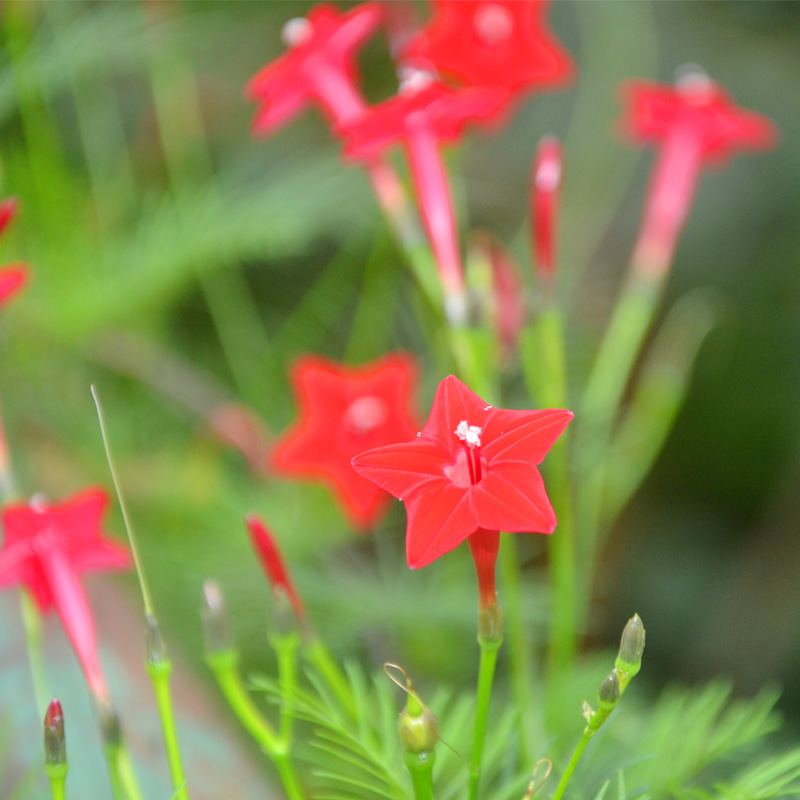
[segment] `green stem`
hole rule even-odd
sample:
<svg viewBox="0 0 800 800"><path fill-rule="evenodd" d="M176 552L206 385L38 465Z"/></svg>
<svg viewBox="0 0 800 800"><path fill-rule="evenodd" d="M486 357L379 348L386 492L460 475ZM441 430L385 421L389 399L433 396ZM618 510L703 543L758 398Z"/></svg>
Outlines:
<svg viewBox="0 0 800 800"><path fill-rule="evenodd" d="M120 783L125 796L129 800L142 800L142 795L138 785L126 747L122 744L117 748L116 759Z"/></svg>
<svg viewBox="0 0 800 800"><path fill-rule="evenodd" d="M37 707L42 718L48 706L47 698L51 695L48 691L43 658L41 624L41 616L30 594L24 588L20 593L20 606L25 635L30 668Z"/></svg>
<svg viewBox="0 0 800 800"><path fill-rule="evenodd" d="M229 650L207 655L206 659L228 704L251 737L258 743L271 759L278 772L289 800L306 800L289 755L288 748L279 739L274 729L257 708L244 686L236 668L237 658L235 651Z"/></svg>
<svg viewBox="0 0 800 800"><path fill-rule="evenodd" d="M65 791L65 782L68 769L67 763L49 764L45 765L45 772L50 783L52 800L65 800L66 796Z"/></svg>
<svg viewBox="0 0 800 800"><path fill-rule="evenodd" d="M303 655L316 669L343 708L352 719L357 721L357 712L354 699L347 680L339 666L332 657L321 639L316 636L304 645Z"/></svg>
<svg viewBox="0 0 800 800"><path fill-rule="evenodd" d="M551 800L560 800L564 793L579 760L592 735L585 730L582 737L573 754L564 772Z"/></svg>
<svg viewBox="0 0 800 800"><path fill-rule="evenodd" d="M494 673L499 649L502 643L502 639L488 641L479 637L478 641L480 646L480 659L472 749L469 768L469 800L476 800L479 780L481 775L481 768L490 700Z"/></svg>
<svg viewBox="0 0 800 800"><path fill-rule="evenodd" d="M641 276L634 268L622 291L600 346L584 393L581 411L581 424L578 443L577 483L581 488L577 511L577 521L582 538L581 549L585 556L582 560L585 566L580 581L584 585L591 580L591 569L603 520L603 494L605 483L605 464L616 414L656 308L663 282L653 277Z"/></svg>
<svg viewBox="0 0 800 800"><path fill-rule="evenodd" d="M299 636L296 632L272 636L272 644L277 654L279 679L282 701L280 713L279 739L284 748L288 751L290 747L293 725L295 716L295 696L297 688L297 656L299 644Z"/></svg>
<svg viewBox="0 0 800 800"><path fill-rule="evenodd" d="M417 753L406 752L404 756L405 763L408 769L411 779L415 800L433 800L432 772L435 761L435 753L432 749Z"/></svg>
<svg viewBox="0 0 800 800"><path fill-rule="evenodd" d="M147 670L152 682L162 729L166 754L170 772L174 797L180 800L188 800L188 793L186 789L186 781L183 770L175 725L169 686L169 678L172 667L171 661L163 659L156 663L147 663Z"/></svg>

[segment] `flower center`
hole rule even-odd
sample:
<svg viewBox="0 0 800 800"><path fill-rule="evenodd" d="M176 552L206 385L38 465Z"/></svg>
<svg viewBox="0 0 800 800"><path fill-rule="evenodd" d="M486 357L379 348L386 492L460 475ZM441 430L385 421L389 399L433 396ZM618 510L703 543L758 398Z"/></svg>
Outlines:
<svg viewBox="0 0 800 800"><path fill-rule="evenodd" d="M469 484L473 485L478 483L482 477L482 467L480 453L482 427L471 425L465 420L461 420L454 433L462 442L463 451L458 458L451 477L457 485L462 485L457 479L458 466L465 459L469 477Z"/></svg>
<svg viewBox="0 0 800 800"><path fill-rule="evenodd" d="M285 24L281 32L281 37L283 42L287 47L292 48L296 47L306 42L311 37L312 31L312 25L305 17L299 17L290 20Z"/></svg>
<svg viewBox="0 0 800 800"><path fill-rule="evenodd" d="M388 404L382 399L373 395L365 395L354 400L346 409L343 416L344 425L348 432L356 436L365 436L384 424L388 418L389 414Z"/></svg>
<svg viewBox="0 0 800 800"><path fill-rule="evenodd" d="M473 20L476 31L480 39L487 45L497 45L508 40L512 34L514 26L514 20L509 10L496 3L483 3L476 11Z"/></svg>

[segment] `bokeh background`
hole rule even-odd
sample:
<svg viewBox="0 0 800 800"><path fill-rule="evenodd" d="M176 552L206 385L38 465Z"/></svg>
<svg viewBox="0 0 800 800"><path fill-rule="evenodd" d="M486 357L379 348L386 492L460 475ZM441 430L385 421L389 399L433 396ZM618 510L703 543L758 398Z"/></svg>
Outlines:
<svg viewBox="0 0 800 800"><path fill-rule="evenodd" d="M253 110L242 94L249 76L281 52L280 26L311 7L307 2L14 2L0 8L0 194L19 198L19 217L0 243L2 262L25 258L33 267L33 283L0 319L0 393L20 494L42 491L54 499L109 478L89 386L96 383L169 643L202 675L201 632L196 612L202 580L214 575L227 591L248 665L265 664L268 592L250 554L242 521L245 512L260 511L270 521L290 558L312 614L337 653L379 663L400 652L415 669L456 682L472 678L472 659L460 657L472 640L471 569L463 552L413 575L403 566L403 509L394 506L372 538L354 535L324 489L254 474L241 454L221 443L213 412L232 400L244 403L263 421L266 438L284 431L295 413L286 371L295 356L312 351L358 364L393 348L410 349L422 360L419 411L427 410L436 382L418 320L414 285L358 169L344 165L324 121L312 111L268 140L252 140L248 131ZM624 620L638 610L648 628L646 681L652 686L728 674L745 694L771 681L784 686L783 709L796 720L800 697L800 413L800 99L800 4L793 2L599 2L559 0L550 9L551 28L575 58L580 73L567 91L529 98L500 129L473 133L450 157L463 228L489 230L513 252L531 286L527 220L529 170L536 143L547 132L561 136L566 146L560 265L570 304L570 352L578 377L602 328L635 236L653 153L626 146L615 133L620 82L633 76L671 81L678 65L697 62L743 106L771 117L781 130L781 146L767 154L742 156L704 177L677 253L663 309L694 290L713 294L720 320L700 351L685 407L647 482L619 520L603 551L586 649L611 646ZM397 83L381 36L364 49L360 67L372 101L393 95ZM531 624L543 628L546 612L535 580L545 557L541 541L527 541ZM0 707L9 719L22 719L24 677L3 662ZM133 578L89 585L137 609ZM14 636L16 602L3 596L1 636ZM140 636L130 634L131 659L139 659ZM113 511L108 528L121 533L121 517Z"/></svg>

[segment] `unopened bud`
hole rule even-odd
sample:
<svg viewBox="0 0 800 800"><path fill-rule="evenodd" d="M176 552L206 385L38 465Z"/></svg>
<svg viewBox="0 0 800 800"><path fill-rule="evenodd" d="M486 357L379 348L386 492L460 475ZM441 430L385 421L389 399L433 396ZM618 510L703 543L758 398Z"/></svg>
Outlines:
<svg viewBox="0 0 800 800"><path fill-rule="evenodd" d="M203 584L203 608L202 615L205 641L206 655L213 655L233 651L233 646L223 594L218 584L214 581L209 580Z"/></svg>
<svg viewBox="0 0 800 800"><path fill-rule="evenodd" d="M613 708L619 700L621 695L620 685L617 671L615 668L604 680L600 685L598 692L598 699L600 707Z"/></svg>
<svg viewBox="0 0 800 800"><path fill-rule="evenodd" d="M422 707L421 712L415 716L407 707L400 715L398 721L398 730L401 741L406 751L416 753L432 750L439 737L437 720L434 714L426 707Z"/></svg>
<svg viewBox="0 0 800 800"><path fill-rule="evenodd" d="M59 766L67 763L63 714L61 704L57 698L53 698L47 709L44 720L44 736L45 764L49 766Z"/></svg>
<svg viewBox="0 0 800 800"><path fill-rule="evenodd" d="M147 613L145 616L145 627L146 655L148 667L158 668L169 667L170 663L165 644L158 623L153 615Z"/></svg>
<svg viewBox="0 0 800 800"><path fill-rule="evenodd" d="M627 623L622 634L620 647L615 666L619 672L626 673L626 682L640 671L643 650L645 646L645 630L641 619L636 613Z"/></svg>

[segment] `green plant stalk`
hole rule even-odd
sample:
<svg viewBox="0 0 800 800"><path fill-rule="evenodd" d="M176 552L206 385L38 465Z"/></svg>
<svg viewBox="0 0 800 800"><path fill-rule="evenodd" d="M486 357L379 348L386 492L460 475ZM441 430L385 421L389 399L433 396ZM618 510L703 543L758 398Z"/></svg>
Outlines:
<svg viewBox="0 0 800 800"><path fill-rule="evenodd" d="M404 760L410 775L415 800L434 800L432 780L432 773L435 762L435 753L432 749L416 753L407 751L404 755Z"/></svg>
<svg viewBox="0 0 800 800"><path fill-rule="evenodd" d="M280 710L280 721L278 737L281 744L286 750L290 750L292 731L295 715L295 697L297 689L297 657L300 640L298 632L294 631L286 634L276 634L271 637L271 643L277 654L279 680L282 702Z"/></svg>
<svg viewBox="0 0 800 800"><path fill-rule="evenodd" d="M69 765L66 762L58 764L45 764L45 772L50 784L52 800L65 800L66 796L65 791L65 783Z"/></svg>
<svg viewBox="0 0 800 800"><path fill-rule="evenodd" d="M510 534L501 534L499 557L503 594L504 630L508 640L511 689L519 719L520 752L523 763L529 763L532 755L531 747L536 738L533 727L536 710L534 705L533 688L534 667L529 640L525 630L521 588L520 571L515 539Z"/></svg>
<svg viewBox="0 0 800 800"><path fill-rule="evenodd" d="M488 641L478 636L478 641L480 648L480 658L472 748L469 767L469 783L468 794L469 800L476 800L481 773L482 758L485 740L489 706L494 673L499 649L502 643L502 639Z"/></svg>
<svg viewBox="0 0 800 800"><path fill-rule="evenodd" d="M305 800L305 796L291 761L288 748L279 739L274 729L257 708L246 690L236 667L238 657L234 650L226 650L220 652L206 655L206 662L211 669L227 702L247 732L263 749L275 765L289 800Z"/></svg>
<svg viewBox="0 0 800 800"><path fill-rule="evenodd" d="M589 571L592 567L603 515L602 509L605 474L606 456L610 443L614 420L637 357L656 310L663 282L655 276L640 275L634 268L625 284L599 348L583 397L581 408L581 423L576 450L578 457L576 482L581 488L577 510L578 528L581 532L584 569L580 579L581 585L586 585L592 577Z"/></svg>
<svg viewBox="0 0 800 800"><path fill-rule="evenodd" d="M41 615L30 594L24 588L20 592L20 607L25 633L26 645L37 708L42 718L48 706L47 698L50 694L47 689L47 682L43 659Z"/></svg>
<svg viewBox="0 0 800 800"><path fill-rule="evenodd" d="M188 800L188 793L186 789L186 781L182 765L176 730L169 686L169 677L173 666L169 659L163 659L156 663L148 663L146 668L152 682L161 724L166 754L175 798L179 800Z"/></svg>
<svg viewBox="0 0 800 800"><path fill-rule="evenodd" d="M110 780L115 800L142 800L142 796L137 783L126 748L122 744L106 745L104 751Z"/></svg>
<svg viewBox="0 0 800 800"><path fill-rule="evenodd" d="M315 635L304 645L303 655L316 669L343 708L352 719L357 721L357 709L347 679L321 639Z"/></svg>

